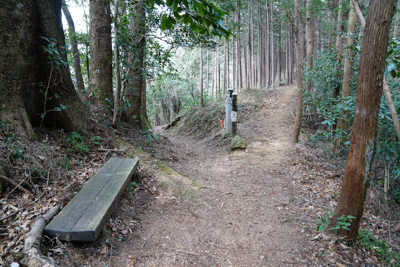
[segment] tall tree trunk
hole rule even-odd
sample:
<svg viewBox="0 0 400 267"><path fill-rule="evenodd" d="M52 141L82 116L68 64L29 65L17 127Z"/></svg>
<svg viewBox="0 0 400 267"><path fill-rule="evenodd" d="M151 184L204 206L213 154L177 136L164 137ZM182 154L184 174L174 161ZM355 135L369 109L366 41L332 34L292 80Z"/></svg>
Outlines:
<svg viewBox="0 0 400 267"><path fill-rule="evenodd" d="M214 52L212 52L211 59L212 70L211 87L211 96L213 99L214 95L215 79L216 79L215 74L215 63Z"/></svg>
<svg viewBox="0 0 400 267"><path fill-rule="evenodd" d="M319 55L322 51L321 50L321 28L320 19L320 15L318 15L317 18L316 36L316 50L320 51L319 52Z"/></svg>
<svg viewBox="0 0 400 267"><path fill-rule="evenodd" d="M279 22L279 26L278 45L278 77L278 81L281 82L282 64L282 53L281 36L282 26L282 22L283 21Z"/></svg>
<svg viewBox="0 0 400 267"><path fill-rule="evenodd" d="M331 225L335 225L338 217L351 215L356 218L349 227L349 232L343 229L339 229L339 234L349 240L354 242L357 239L360 222L362 216L366 190L368 185L368 180L371 169L376 140L376 130L378 121L379 105L382 93L383 81L383 71L385 63L389 33L393 14L395 0L389 0L385 1L377 0L370 0L366 25L360 60L359 74L358 76L354 123L353 123L350 147L346 165L341 194Z"/></svg>
<svg viewBox="0 0 400 267"><path fill-rule="evenodd" d="M224 96L227 91L228 85L227 70L228 66L227 61L228 56L227 53L227 42L225 38L224 39L224 71L223 88L223 95L224 93Z"/></svg>
<svg viewBox="0 0 400 267"><path fill-rule="evenodd" d="M112 56L111 33L111 20L110 1L106 0L92 0L90 3L90 50L91 57L90 74L90 84L88 89L96 106L101 103L110 104L113 98L112 67Z"/></svg>
<svg viewBox="0 0 400 267"><path fill-rule="evenodd" d="M237 87L237 83L236 66L236 52L235 39L232 40L232 70L233 86L233 90L236 91Z"/></svg>
<svg viewBox="0 0 400 267"><path fill-rule="evenodd" d="M312 1L311 0L307 0L306 5L306 11L307 23L306 27L307 33L307 69L308 71L312 70L313 66L313 61L314 41L314 31L313 18L311 12L312 5ZM306 84L306 90L309 91L311 90L311 82L309 79Z"/></svg>
<svg viewBox="0 0 400 267"><path fill-rule="evenodd" d="M238 9L237 13L238 19L238 29L237 48L237 56L238 80L238 86L239 92L242 87L243 89L242 72L242 67L241 60L242 62L241 55L241 41L240 34L241 26L240 28L241 23L240 8L240 0L238 2Z"/></svg>
<svg viewBox="0 0 400 267"><path fill-rule="evenodd" d="M246 46L245 44L243 48L244 66L244 86L245 88L249 88L248 81L248 64L247 59L248 61L247 55L247 51Z"/></svg>
<svg viewBox="0 0 400 267"><path fill-rule="evenodd" d="M357 17L352 3L350 3L350 9L348 23L348 27L347 46L345 60L343 75L342 94L343 98L350 96L351 92L351 76L352 74L351 69L352 65L351 62L351 58L354 54L354 50L349 47L352 47L354 43L353 32L354 34L355 26L357 21ZM338 128L346 132L348 128L348 122L346 118L342 118L345 116L343 109L340 113L338 124ZM339 136L336 141L337 145L339 146L344 138ZM342 99L342 105L345 105L344 101Z"/></svg>
<svg viewBox="0 0 400 267"><path fill-rule="evenodd" d="M128 54L129 59L128 60L129 64L127 88L125 90L125 95L126 99L130 104L126 110L126 115L124 121L128 123L142 127L149 127L145 106L146 108L146 102L144 98L146 92L144 72L145 46L146 41L145 38L145 15L144 2L136 2L132 7L132 11L130 27L130 36L134 41L131 50Z"/></svg>
<svg viewBox="0 0 400 267"><path fill-rule="evenodd" d="M394 125L397 135L399 142L400 140L400 125L396 109L393 102L388 85L386 80L384 76L383 79L383 89L389 108ZM356 1L355 0L351 0L354 6L356 13L360 20L363 28L365 28L365 21L361 11Z"/></svg>
<svg viewBox="0 0 400 267"><path fill-rule="evenodd" d="M218 50L218 47L217 49L217 62L218 80L217 92L218 94L216 94L216 97L218 97L218 96L220 92L220 84L221 80L220 65L220 54Z"/></svg>
<svg viewBox="0 0 400 267"><path fill-rule="evenodd" d="M286 76L286 84L289 85L290 74L289 57L290 59L289 44L289 33L288 35L289 27L289 23L286 23L285 38L285 52Z"/></svg>
<svg viewBox="0 0 400 267"><path fill-rule="evenodd" d="M398 36L399 38L400 24L400 1L397 2L396 10L395 21L393 31L393 37L397 38Z"/></svg>
<svg viewBox="0 0 400 267"><path fill-rule="evenodd" d="M251 28L251 60L252 64L251 65L252 70L252 74L251 81L252 79L251 86L254 87L256 86L256 81L255 79L256 75L255 60L254 35L254 13L252 8L251 13L251 19L252 23Z"/></svg>
<svg viewBox="0 0 400 267"><path fill-rule="evenodd" d="M343 0L339 0L339 5L338 18L337 22L338 24L337 29L336 44L337 60L337 64L335 68L336 73L337 71L336 77L339 81L340 75L340 65L342 61L343 45L343 41L342 36L344 29L343 20L344 22L343 7ZM340 83L337 83L336 87L334 88L332 96L335 98L339 97L340 91L340 87L341 89Z"/></svg>
<svg viewBox="0 0 400 267"><path fill-rule="evenodd" d="M297 96L296 100L297 104L296 109L296 115L294 128L292 136L292 142L296 143L298 142L301 124L302 112L303 85L303 71L302 67L303 57L302 46L303 42L302 41L301 34L302 28L301 30L300 13L300 0L295 0L295 25L296 47L296 56L297 72L296 70L297 78Z"/></svg>
<svg viewBox="0 0 400 267"><path fill-rule="evenodd" d="M248 60L247 79L247 83L248 83L247 87L252 87L252 41L251 34L252 22L251 18L252 10L252 1L250 1L250 3L248 5Z"/></svg>
<svg viewBox="0 0 400 267"><path fill-rule="evenodd" d="M209 93L209 51L207 48L207 52L206 59L207 65L206 70L207 68L207 74L206 89L206 94L208 97ZM223 85L224 87L224 91L225 89L225 80ZM224 53L225 51L225 46L224 48Z"/></svg>
<svg viewBox="0 0 400 267"><path fill-rule="evenodd" d="M269 35L270 28L269 19L268 0L266 0L265 6L266 14L266 23L265 42L265 51L266 55L265 74L265 85L267 89L269 87L270 79L270 54L269 43L270 45L269 38L270 38Z"/></svg>
<svg viewBox="0 0 400 267"><path fill-rule="evenodd" d="M74 62L75 75L76 81L76 88L80 94L84 95L84 91L85 91L84 85L81 68L80 61L80 57L77 42L75 29L74 22L70 13L68 7L65 2L65 0L62 0L62 10L64 14L68 24L69 29L70 43L72 50Z"/></svg>
<svg viewBox="0 0 400 267"><path fill-rule="evenodd" d="M203 107L203 47L201 43L200 48L200 107Z"/></svg>
<svg viewBox="0 0 400 267"><path fill-rule="evenodd" d="M113 119L112 124L116 124L119 117L119 113L120 105L119 101L120 99L121 79L119 63L119 51L118 30L118 10L119 0L115 0L114 15L114 30L115 54L114 61L116 78L115 89L114 102L114 106Z"/></svg>
<svg viewBox="0 0 400 267"><path fill-rule="evenodd" d="M262 67L262 29L261 20L262 16L261 9L262 8L258 7L258 18L259 16L258 25L258 63L257 68L258 66L257 73L258 75L257 84L260 89L262 86L262 74L263 76Z"/></svg>
<svg viewBox="0 0 400 267"><path fill-rule="evenodd" d="M61 19L61 0L46 0L34 1L22 0L20 1L3 1L0 11L0 40L2 40L2 49L0 49L0 57L3 61L0 65L0 107L0 121L7 122L20 134L35 139L35 135L32 126L39 126L42 122L42 115L45 125L68 131L85 130L87 125L84 114L86 110L75 89L71 78L64 49L65 45L65 39ZM43 47L50 48L50 53L45 51ZM49 57L53 58L53 63L49 62Z"/></svg>
<svg viewBox="0 0 400 267"><path fill-rule="evenodd" d="M230 59L229 54L229 42L227 42L227 65L226 63L227 69L227 89L230 89L230 74L229 70L230 66L229 57ZM226 25L228 25L228 20L226 17L225 24Z"/></svg>
<svg viewBox="0 0 400 267"><path fill-rule="evenodd" d="M274 22L273 11L274 7L273 4L273 0L271 0L271 50L270 48L271 54L271 70L272 80L271 78L272 90L274 87L275 80L274 69Z"/></svg>

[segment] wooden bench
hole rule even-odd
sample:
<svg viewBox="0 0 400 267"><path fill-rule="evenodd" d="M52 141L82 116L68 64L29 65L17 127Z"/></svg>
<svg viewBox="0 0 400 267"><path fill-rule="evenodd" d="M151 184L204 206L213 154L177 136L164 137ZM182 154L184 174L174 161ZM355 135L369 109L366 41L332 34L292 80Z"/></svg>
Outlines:
<svg viewBox="0 0 400 267"><path fill-rule="evenodd" d="M95 241L102 230L106 222L114 208L117 202L123 193L132 177L138 165L138 158L129 159L111 158L98 172L95 176L90 179L80 191L44 229L44 233L51 238L58 236L58 240L71 241Z"/></svg>

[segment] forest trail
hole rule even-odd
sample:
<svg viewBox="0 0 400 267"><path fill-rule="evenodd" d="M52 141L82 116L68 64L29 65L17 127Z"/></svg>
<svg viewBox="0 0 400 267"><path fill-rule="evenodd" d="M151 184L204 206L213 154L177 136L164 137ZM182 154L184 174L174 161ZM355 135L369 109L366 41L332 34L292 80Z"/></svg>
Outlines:
<svg viewBox="0 0 400 267"><path fill-rule="evenodd" d="M170 136L164 132L171 142L170 148L178 160L172 167L181 174L194 180L201 186L196 192L209 206L196 204L186 199L174 196L165 192L146 204L146 208L140 216L141 226L119 251L119 255L113 255L112 266L178 266L301 266L303 239L300 227L285 222L296 210L289 176L284 173L289 160L285 154L291 146L290 141L292 126L291 110L295 87L278 87L265 100L267 109L263 108L253 116L253 120L238 124L238 131L247 143L247 149L233 152L224 147L206 146L204 142L181 136Z"/></svg>

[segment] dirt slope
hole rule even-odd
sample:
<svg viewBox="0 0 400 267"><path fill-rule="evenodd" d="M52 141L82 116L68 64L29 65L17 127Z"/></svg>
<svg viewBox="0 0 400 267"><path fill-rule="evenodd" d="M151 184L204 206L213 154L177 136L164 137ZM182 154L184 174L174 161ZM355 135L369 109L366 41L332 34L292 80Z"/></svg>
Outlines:
<svg viewBox="0 0 400 267"><path fill-rule="evenodd" d="M227 148L207 146L204 141L197 142L192 139L179 136L170 136L163 132L171 142L171 152L178 160L172 167L180 173L196 181L201 187L195 191L208 205L199 205L171 193L163 192L147 204L145 211L140 217L141 227L119 252L119 256L112 259L112 266L120 266L128 264L135 266L280 266L301 265L303 240L300 227L283 222L295 211L292 196L292 187L285 172L286 161L285 152L289 149L291 127L290 108L295 87L282 87L265 100L266 107L251 119L238 125L239 132L249 145L246 150L232 152Z"/></svg>

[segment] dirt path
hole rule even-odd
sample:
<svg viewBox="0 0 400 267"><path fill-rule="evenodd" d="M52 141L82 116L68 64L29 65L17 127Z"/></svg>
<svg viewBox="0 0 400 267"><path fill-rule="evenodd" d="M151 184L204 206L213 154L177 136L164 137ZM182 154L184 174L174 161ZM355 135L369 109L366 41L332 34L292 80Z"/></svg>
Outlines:
<svg viewBox="0 0 400 267"><path fill-rule="evenodd" d="M207 146L203 141L197 142L190 138L174 137L168 136L173 154L179 160L172 167L180 173L196 181L201 187L195 191L208 205L200 205L178 196L164 192L146 203L145 212L140 215L141 226L121 249L119 257L113 257L113 266L153 266L297 266L302 264L302 236L300 227L284 222L297 212L292 198L294 189L289 181L290 176L285 171L288 161L285 153L290 149L290 135L292 128L292 120L290 114L295 87L282 87L277 89L264 100L267 108L263 108L253 119L239 124L239 132L247 142L247 149L233 152L226 148Z"/></svg>

